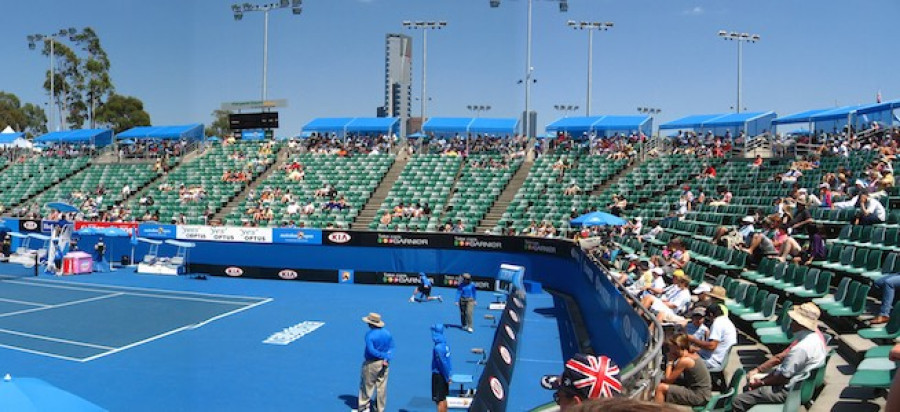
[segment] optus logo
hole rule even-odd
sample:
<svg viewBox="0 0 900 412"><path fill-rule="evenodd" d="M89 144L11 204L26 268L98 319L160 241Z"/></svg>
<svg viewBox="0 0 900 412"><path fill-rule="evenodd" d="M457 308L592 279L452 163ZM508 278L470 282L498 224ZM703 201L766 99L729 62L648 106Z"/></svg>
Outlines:
<svg viewBox="0 0 900 412"><path fill-rule="evenodd" d="M290 280L291 280L295 279L299 277L299 275L296 271L287 269L279 272L278 275L281 279Z"/></svg>

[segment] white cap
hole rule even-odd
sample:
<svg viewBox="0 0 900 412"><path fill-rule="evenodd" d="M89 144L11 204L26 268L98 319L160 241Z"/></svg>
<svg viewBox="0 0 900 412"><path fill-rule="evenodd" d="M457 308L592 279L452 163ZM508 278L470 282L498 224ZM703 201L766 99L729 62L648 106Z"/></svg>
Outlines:
<svg viewBox="0 0 900 412"><path fill-rule="evenodd" d="M651 271L653 274L660 275L664 274L664 270L662 268L658 267L654 268Z"/></svg>
<svg viewBox="0 0 900 412"><path fill-rule="evenodd" d="M755 223L755 218L752 216L746 216L740 220L742 221L740 222L745 223L751 224Z"/></svg>
<svg viewBox="0 0 900 412"><path fill-rule="evenodd" d="M711 287L708 283L704 283L702 284L701 284L693 290L693 294L697 294L698 295L702 293L707 293L711 291Z"/></svg>

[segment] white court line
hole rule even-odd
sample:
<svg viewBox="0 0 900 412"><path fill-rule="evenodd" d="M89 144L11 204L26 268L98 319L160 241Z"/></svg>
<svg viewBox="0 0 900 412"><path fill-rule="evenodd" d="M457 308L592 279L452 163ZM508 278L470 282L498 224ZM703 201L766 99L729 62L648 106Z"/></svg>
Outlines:
<svg viewBox="0 0 900 412"><path fill-rule="evenodd" d="M241 305L245 305L252 302L228 301L182 296L170 296L162 294L139 293L135 292L121 291L117 293L121 295L138 296L165 299L192 301L222 304ZM70 290L91 292L96 293L112 292L115 290L102 290L79 287L80 286L48 285L34 285L27 282L11 281L9 283L23 284L21 285L48 288L52 288Z"/></svg>
<svg viewBox="0 0 900 412"><path fill-rule="evenodd" d="M105 299L120 296L124 293L114 293L112 294L104 295L73 301L63 303L55 305L50 305L36 308L4 313L0 314L0 317L5 317L34 312L58 308L93 301Z"/></svg>
<svg viewBox="0 0 900 412"><path fill-rule="evenodd" d="M240 308L218 315L207 320L199 323L192 326L192 329L196 329L214 321L237 313L272 301L272 298L268 298L268 299Z"/></svg>
<svg viewBox="0 0 900 412"><path fill-rule="evenodd" d="M82 283L76 283L80 285L95 287L99 289L107 288L110 289L135 290L142 291L167 293L188 295L231 298L257 300L261 297L238 295L215 294L209 293L171 290L165 289L159 289L136 287ZM69 285L77 284L72 282L59 280L47 279L39 279L19 280L0 280L0 282L7 282L23 284L42 283L57 283Z"/></svg>
<svg viewBox="0 0 900 412"><path fill-rule="evenodd" d="M11 345L5 344L0 343L0 347L10 349L42 356L45 356L60 359L71 361L81 362L84 361L80 358L76 358L60 355L53 353L39 351L20 347Z"/></svg>
<svg viewBox="0 0 900 412"><path fill-rule="evenodd" d="M0 298L0 301L27 305L34 306L51 306L49 305L32 302L10 299L4 298Z"/></svg>
<svg viewBox="0 0 900 412"><path fill-rule="evenodd" d="M168 336L185 330L198 328L211 322L237 313L271 301L274 299L268 298L266 300L241 308L219 315L197 324L187 325L181 327L161 334L156 335L140 341L129 344L125 346L82 359L77 360L80 362L87 362L116 353Z"/></svg>
<svg viewBox="0 0 900 412"><path fill-rule="evenodd" d="M0 333L5 333L15 335L56 342L99 349L109 350L114 348L112 347L81 342L51 337L42 335L38 335L15 331L4 329L0 329Z"/></svg>

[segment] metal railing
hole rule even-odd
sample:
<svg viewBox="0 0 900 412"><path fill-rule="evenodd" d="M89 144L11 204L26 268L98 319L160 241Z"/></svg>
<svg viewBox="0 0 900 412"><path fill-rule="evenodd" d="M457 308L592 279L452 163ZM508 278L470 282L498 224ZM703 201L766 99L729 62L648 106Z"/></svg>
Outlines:
<svg viewBox="0 0 900 412"><path fill-rule="evenodd" d="M642 353L628 365L622 369L627 371L622 373L620 377L626 396L635 399L647 400L652 399L653 393L661 379L662 347L665 337L662 325L650 311L642 306L639 299L616 282L612 282L623 296L627 296L634 310L646 321L650 331L649 338ZM590 254L586 254L600 268L609 274L609 269Z"/></svg>

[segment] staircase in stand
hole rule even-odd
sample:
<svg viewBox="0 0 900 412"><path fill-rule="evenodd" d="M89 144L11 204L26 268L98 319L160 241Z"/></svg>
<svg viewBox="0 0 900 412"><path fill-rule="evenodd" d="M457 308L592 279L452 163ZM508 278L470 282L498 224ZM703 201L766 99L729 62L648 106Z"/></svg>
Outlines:
<svg viewBox="0 0 900 412"><path fill-rule="evenodd" d="M614 175L602 183L594 186L590 194L590 195L595 196L602 194L602 192L617 182L621 177L625 176L638 166L640 162L634 161L633 163L624 168Z"/></svg>
<svg viewBox="0 0 900 412"><path fill-rule="evenodd" d="M355 230L367 230L370 223L375 220L376 214L392 188L409 161L405 151L400 151L400 153L386 174L364 206L356 220L350 227Z"/></svg>
<svg viewBox="0 0 900 412"><path fill-rule="evenodd" d="M510 180L498 198L489 210L476 229L476 233L484 233L493 229L497 224L526 179L529 173L534 165L534 161L524 161L520 167Z"/></svg>

